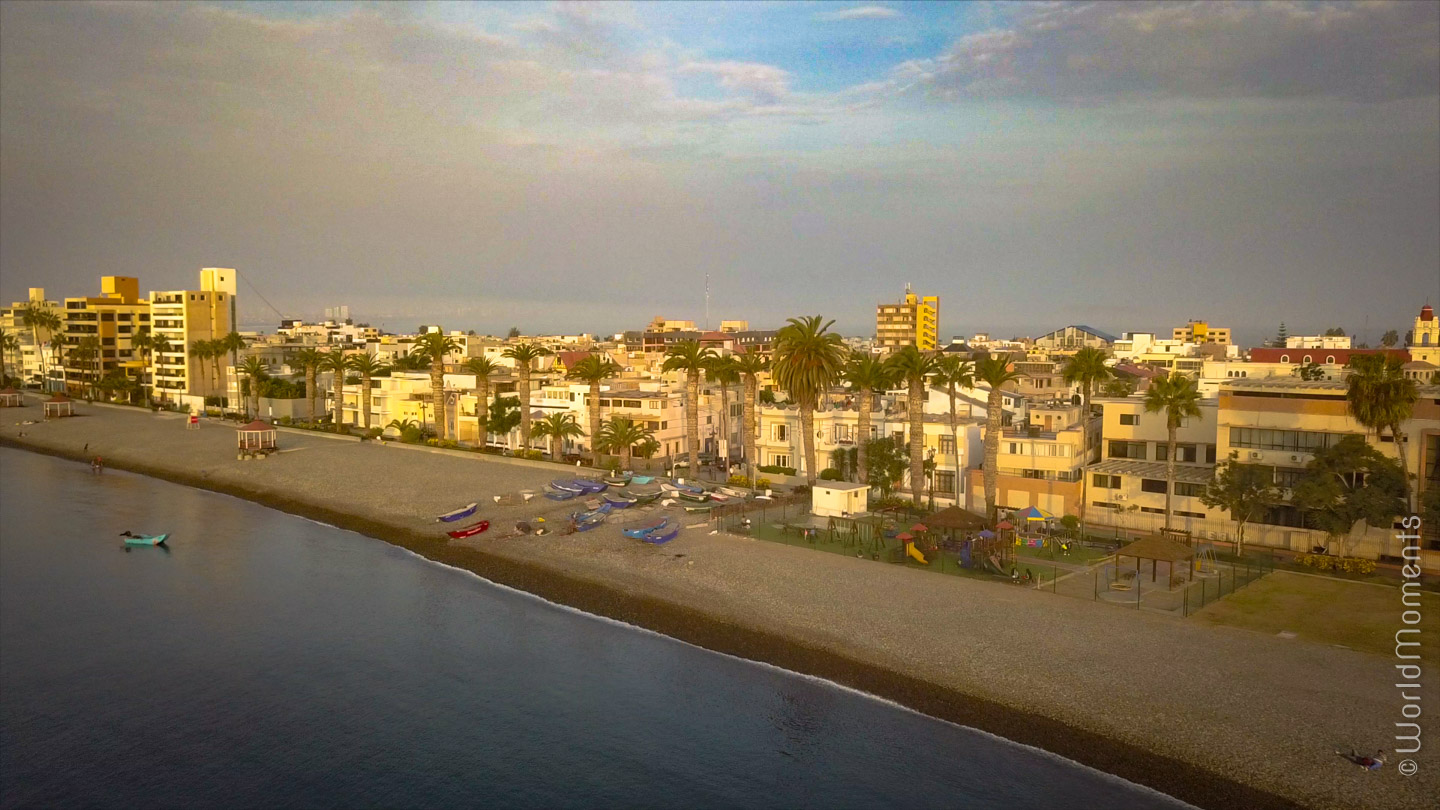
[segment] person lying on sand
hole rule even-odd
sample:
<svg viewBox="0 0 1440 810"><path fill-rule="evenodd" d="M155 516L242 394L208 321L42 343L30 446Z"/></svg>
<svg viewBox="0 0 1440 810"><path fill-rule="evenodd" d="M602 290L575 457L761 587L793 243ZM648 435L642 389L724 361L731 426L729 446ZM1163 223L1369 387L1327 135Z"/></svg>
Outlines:
<svg viewBox="0 0 1440 810"><path fill-rule="evenodd" d="M1348 754L1337 750L1336 754L1353 762L1361 767L1362 769L1372 771L1378 770L1384 765L1384 749L1379 750L1372 756L1363 756L1358 754L1354 748Z"/></svg>

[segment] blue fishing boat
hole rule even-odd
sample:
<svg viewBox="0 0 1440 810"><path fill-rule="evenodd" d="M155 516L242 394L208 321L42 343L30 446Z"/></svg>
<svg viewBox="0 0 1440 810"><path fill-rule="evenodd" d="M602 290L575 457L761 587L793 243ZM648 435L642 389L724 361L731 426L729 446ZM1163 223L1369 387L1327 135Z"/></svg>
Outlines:
<svg viewBox="0 0 1440 810"><path fill-rule="evenodd" d="M606 490L609 486L603 482L590 479L576 479L570 482L572 486L580 488L588 494L597 494Z"/></svg>
<svg viewBox="0 0 1440 810"><path fill-rule="evenodd" d="M705 492L704 488L697 485L684 483L678 480L670 482L672 486L679 490L689 492L695 494L700 494Z"/></svg>
<svg viewBox="0 0 1440 810"><path fill-rule="evenodd" d="M168 537L168 533L152 536L140 535L136 535L126 530L121 536L125 538L125 545L144 546L158 546L164 544Z"/></svg>
<svg viewBox="0 0 1440 810"><path fill-rule="evenodd" d="M576 532L584 532L595 528L604 523L607 518L607 514L596 511L592 516L585 520L577 521L575 527Z"/></svg>
<svg viewBox="0 0 1440 810"><path fill-rule="evenodd" d="M605 476L602 480L607 484L613 487L626 487L630 482L630 476L621 475L619 476Z"/></svg>
<svg viewBox="0 0 1440 810"><path fill-rule="evenodd" d="M669 523L669 519L663 517L648 522L639 526L622 530L622 533L627 537L634 539L641 539L650 534L664 529Z"/></svg>
<svg viewBox="0 0 1440 810"><path fill-rule="evenodd" d="M565 501L570 500L576 497L580 494L572 491L556 489L552 489L544 492L544 497L556 501Z"/></svg>
<svg viewBox="0 0 1440 810"><path fill-rule="evenodd" d="M588 491L571 479L557 479L550 483L551 487L558 490L569 491L578 494L582 494Z"/></svg>
<svg viewBox="0 0 1440 810"><path fill-rule="evenodd" d="M625 509L636 504L638 501L635 499L622 497L611 494L606 494L601 497L606 503L617 509Z"/></svg>
<svg viewBox="0 0 1440 810"><path fill-rule="evenodd" d="M614 507L610 504L606 503L591 511L578 512L572 513L571 518L579 523L590 519L596 516L604 516L611 512Z"/></svg>
<svg viewBox="0 0 1440 810"><path fill-rule="evenodd" d="M630 478L630 483L635 484L649 484L656 480L654 476L646 476L632 475Z"/></svg>
<svg viewBox="0 0 1440 810"><path fill-rule="evenodd" d="M476 512L478 504L473 502L466 506L448 513L441 515L437 518L437 522L454 522L470 516Z"/></svg>
<svg viewBox="0 0 1440 810"><path fill-rule="evenodd" d="M643 536L641 539L645 542L658 545L667 543L674 539L679 533L679 526L667 531L656 532Z"/></svg>

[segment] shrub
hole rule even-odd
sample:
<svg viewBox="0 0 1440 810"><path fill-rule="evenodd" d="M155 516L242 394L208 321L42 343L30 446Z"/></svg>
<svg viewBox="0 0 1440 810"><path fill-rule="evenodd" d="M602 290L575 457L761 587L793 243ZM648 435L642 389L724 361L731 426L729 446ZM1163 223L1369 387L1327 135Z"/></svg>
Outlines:
<svg viewBox="0 0 1440 810"><path fill-rule="evenodd" d="M1348 557L1342 557L1320 554L1302 554L1297 556L1296 563L1322 571L1332 571L1349 574L1372 574L1376 569L1376 562L1367 559Z"/></svg>
<svg viewBox="0 0 1440 810"><path fill-rule="evenodd" d="M544 455L543 451L537 450L523 450L517 452L516 456L521 458L533 460L544 460Z"/></svg>
<svg viewBox="0 0 1440 810"><path fill-rule="evenodd" d="M439 447L439 440L434 438L429 438L425 440L425 444L432 447Z"/></svg>
<svg viewBox="0 0 1440 810"><path fill-rule="evenodd" d="M771 488L772 484L769 478L760 477L756 479L754 488L761 491L766 490Z"/></svg>
<svg viewBox="0 0 1440 810"><path fill-rule="evenodd" d="M776 465L759 465L755 468L759 471L762 472L792 476L796 474L796 468L784 467Z"/></svg>
<svg viewBox="0 0 1440 810"><path fill-rule="evenodd" d="M381 428L371 428L365 432L365 438L373 440L374 439L380 438L383 431Z"/></svg>
<svg viewBox="0 0 1440 810"><path fill-rule="evenodd" d="M840 481L844 480L841 471L832 467L822 470L819 474L818 479L830 481Z"/></svg>
<svg viewBox="0 0 1440 810"><path fill-rule="evenodd" d="M1061 525L1070 530L1078 530L1080 526L1080 522L1077 516L1071 515L1064 515L1060 520Z"/></svg>
<svg viewBox="0 0 1440 810"><path fill-rule="evenodd" d="M728 485L750 487L750 480L746 475L730 475L727 480Z"/></svg>
<svg viewBox="0 0 1440 810"><path fill-rule="evenodd" d="M907 509L914 505L910 498L897 496L893 496L883 497L870 502L870 507L873 510L890 509Z"/></svg>
<svg viewBox="0 0 1440 810"><path fill-rule="evenodd" d="M791 494L796 495L803 495L808 494L812 491L810 485L800 485L792 488Z"/></svg>

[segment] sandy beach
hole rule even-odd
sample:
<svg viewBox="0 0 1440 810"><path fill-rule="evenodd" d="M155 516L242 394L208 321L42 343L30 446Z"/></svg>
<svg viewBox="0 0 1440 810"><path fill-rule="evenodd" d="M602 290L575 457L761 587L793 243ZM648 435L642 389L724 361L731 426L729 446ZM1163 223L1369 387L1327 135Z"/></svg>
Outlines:
<svg viewBox="0 0 1440 810"><path fill-rule="evenodd" d="M490 497L538 488L565 473L564 468L525 466L492 457L448 454L292 432L280 434L282 452L262 461L236 460L234 425L214 421L188 431L179 415L77 403L78 417L21 426L17 422L41 419L37 398L0 413L0 443L77 459L101 455L108 465L242 497L385 540L557 602L640 625L702 646L834 680L899 702L917 710L1040 747L1208 808L1415 808L1431 806L1440 789L1435 756L1420 754L1420 773L1406 779L1392 767L1370 774L1335 757L1336 748L1393 748L1393 723L1400 719L1392 658L1033 592L1002 584L931 575L881 563L720 534L703 525L658 548L627 539L613 526L567 537L500 537L520 519L559 518L578 507L537 498L530 505L496 506ZM446 539L433 516L473 501L482 503L478 517L492 521L491 531L463 542ZM963 767L984 778L983 763L958 762ZM685 524L703 523L703 516L675 514Z"/></svg>

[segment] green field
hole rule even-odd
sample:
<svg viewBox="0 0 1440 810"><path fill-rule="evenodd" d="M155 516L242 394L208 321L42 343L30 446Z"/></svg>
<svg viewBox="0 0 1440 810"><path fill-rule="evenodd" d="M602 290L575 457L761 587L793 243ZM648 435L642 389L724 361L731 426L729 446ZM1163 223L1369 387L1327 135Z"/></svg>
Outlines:
<svg viewBox="0 0 1440 810"><path fill-rule="evenodd" d="M1401 628L1401 592L1398 587L1383 586L1277 571L1212 604L1194 614L1194 620L1249 629L1272 635L1292 631L1300 638L1388 656L1394 653L1394 633ZM1440 656L1440 595L1426 591L1421 596L1421 653L1429 660Z"/></svg>

